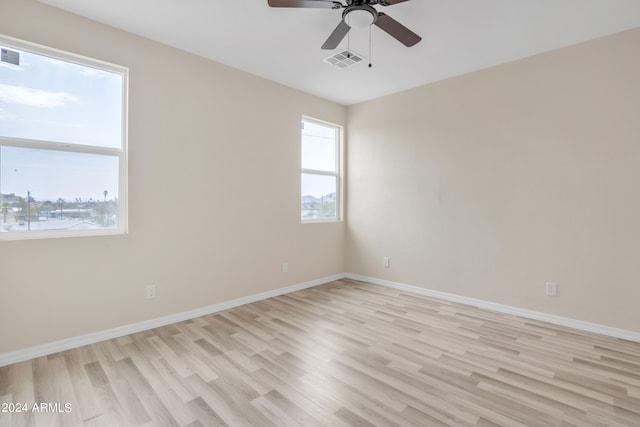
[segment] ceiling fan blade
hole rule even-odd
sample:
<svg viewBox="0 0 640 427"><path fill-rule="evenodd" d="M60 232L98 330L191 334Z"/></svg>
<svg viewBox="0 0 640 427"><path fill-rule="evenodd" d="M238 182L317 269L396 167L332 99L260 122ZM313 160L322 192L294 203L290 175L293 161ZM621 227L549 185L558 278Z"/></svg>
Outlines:
<svg viewBox="0 0 640 427"><path fill-rule="evenodd" d="M268 5L271 7L283 7L306 8L318 8L337 9L342 7L342 4L336 1L330 0L268 0Z"/></svg>
<svg viewBox="0 0 640 427"><path fill-rule="evenodd" d="M321 48L325 50L331 50L335 49L347 34L351 27L342 20L341 20L337 27L336 27L332 33L322 46Z"/></svg>
<svg viewBox="0 0 640 427"><path fill-rule="evenodd" d="M379 0L378 3L379 4L382 6L388 6L393 5L407 1L409 0Z"/></svg>
<svg viewBox="0 0 640 427"><path fill-rule="evenodd" d="M422 38L397 21L385 14L379 12L375 25L377 26L406 46L410 47L420 42Z"/></svg>

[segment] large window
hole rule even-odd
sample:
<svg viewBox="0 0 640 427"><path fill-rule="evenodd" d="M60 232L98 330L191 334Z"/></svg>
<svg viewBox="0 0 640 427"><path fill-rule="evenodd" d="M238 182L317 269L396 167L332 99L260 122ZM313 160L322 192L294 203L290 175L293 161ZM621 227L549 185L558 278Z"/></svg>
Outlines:
<svg viewBox="0 0 640 427"><path fill-rule="evenodd" d="M121 67L0 36L0 239L13 239L125 233L126 229L126 140L127 70Z"/></svg>
<svg viewBox="0 0 640 427"><path fill-rule="evenodd" d="M303 222L336 221L340 219L340 127L306 118L302 120L301 154L301 218Z"/></svg>

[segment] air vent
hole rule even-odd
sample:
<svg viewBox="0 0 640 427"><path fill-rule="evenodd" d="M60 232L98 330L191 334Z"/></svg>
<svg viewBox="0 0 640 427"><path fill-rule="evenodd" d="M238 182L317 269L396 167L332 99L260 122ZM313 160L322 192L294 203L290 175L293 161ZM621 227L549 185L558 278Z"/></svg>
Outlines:
<svg viewBox="0 0 640 427"><path fill-rule="evenodd" d="M324 61L340 69L344 69L362 62L366 59L361 55L349 50L345 50L335 54L328 57L324 59Z"/></svg>

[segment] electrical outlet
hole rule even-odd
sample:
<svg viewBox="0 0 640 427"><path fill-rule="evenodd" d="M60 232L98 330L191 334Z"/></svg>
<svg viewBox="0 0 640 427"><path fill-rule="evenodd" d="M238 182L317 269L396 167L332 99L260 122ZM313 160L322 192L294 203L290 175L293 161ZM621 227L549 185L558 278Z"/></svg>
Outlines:
<svg viewBox="0 0 640 427"><path fill-rule="evenodd" d="M286 262L282 263L282 271L283 273L287 273L288 271L288 264L289 263Z"/></svg>
<svg viewBox="0 0 640 427"><path fill-rule="evenodd" d="M389 268L390 264L390 260L389 257L383 257L383 267L385 268Z"/></svg>
<svg viewBox="0 0 640 427"><path fill-rule="evenodd" d="M146 298L148 299L152 299L156 297L156 285L147 285L146 290Z"/></svg>
<svg viewBox="0 0 640 427"><path fill-rule="evenodd" d="M552 282L546 282L545 289L546 295L549 296L557 296L557 287L556 283Z"/></svg>

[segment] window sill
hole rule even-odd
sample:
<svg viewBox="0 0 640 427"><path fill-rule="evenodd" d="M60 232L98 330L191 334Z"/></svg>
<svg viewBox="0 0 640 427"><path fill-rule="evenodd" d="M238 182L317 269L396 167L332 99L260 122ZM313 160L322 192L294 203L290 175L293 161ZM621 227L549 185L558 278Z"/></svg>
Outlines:
<svg viewBox="0 0 640 427"><path fill-rule="evenodd" d="M303 224L309 224L328 223L341 223L342 221L341 219L331 218L327 218L325 219L306 219L301 220L302 225Z"/></svg>

